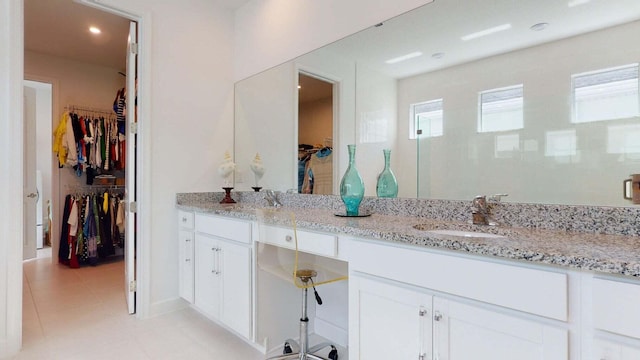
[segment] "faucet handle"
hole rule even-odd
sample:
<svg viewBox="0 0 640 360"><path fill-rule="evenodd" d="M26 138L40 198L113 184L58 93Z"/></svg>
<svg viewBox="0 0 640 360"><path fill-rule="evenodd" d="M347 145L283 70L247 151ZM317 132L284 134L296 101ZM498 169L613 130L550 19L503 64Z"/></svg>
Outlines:
<svg viewBox="0 0 640 360"><path fill-rule="evenodd" d="M499 203L500 203L502 198L508 196L508 194L504 193L502 194L495 194L489 197L488 201L493 201Z"/></svg>
<svg viewBox="0 0 640 360"><path fill-rule="evenodd" d="M479 204L485 202L486 202L486 196L484 195L478 195L473 198L472 202L474 205Z"/></svg>

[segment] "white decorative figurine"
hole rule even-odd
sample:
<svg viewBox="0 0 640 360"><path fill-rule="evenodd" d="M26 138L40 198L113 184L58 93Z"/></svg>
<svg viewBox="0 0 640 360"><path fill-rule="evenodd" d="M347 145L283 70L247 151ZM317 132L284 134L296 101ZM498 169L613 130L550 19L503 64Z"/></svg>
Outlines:
<svg viewBox="0 0 640 360"><path fill-rule="evenodd" d="M231 157L228 151L226 151L224 156L224 160L218 168L218 172L224 180L226 187L231 186L230 176L234 171L236 166Z"/></svg>
<svg viewBox="0 0 640 360"><path fill-rule="evenodd" d="M259 180L261 179L265 172L265 168L264 167L261 159L258 153L256 153L256 155L252 162L250 164L250 168L254 174L255 181L255 185L254 190L257 188L258 190L256 190L257 192L260 188L258 184Z"/></svg>
<svg viewBox="0 0 640 360"><path fill-rule="evenodd" d="M230 179L231 174L235 171L235 164L232 159L228 151L225 152L224 160L218 168L218 172L224 180L224 184L223 188L225 191L225 196L220 203L223 204L230 204L237 203L231 197L230 193L233 188L232 183Z"/></svg>

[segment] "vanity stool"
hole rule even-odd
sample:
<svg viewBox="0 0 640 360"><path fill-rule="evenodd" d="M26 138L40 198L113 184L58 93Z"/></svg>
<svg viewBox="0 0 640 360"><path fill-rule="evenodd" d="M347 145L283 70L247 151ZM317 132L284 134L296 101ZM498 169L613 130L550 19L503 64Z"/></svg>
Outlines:
<svg viewBox="0 0 640 360"><path fill-rule="evenodd" d="M308 307L308 290L312 287L317 305L322 305L322 300L316 290L317 286L347 279L346 275L337 273L323 267L318 264L309 262L299 262L298 240L296 226L295 213L279 208L275 209L260 209L256 211L260 237L275 236L269 229L274 227L287 228L293 235L287 235L287 241L293 240L295 247L293 258L289 263L281 263L276 267L272 267L267 271L274 272L280 272L279 276L286 279L302 290L302 311L299 323L299 343L291 339L285 340L283 347L283 355L272 357L267 360L278 360L291 359L338 360L338 352L335 346L327 342L322 343L309 347L309 335L307 311ZM325 348L331 348L327 358L313 354Z"/></svg>

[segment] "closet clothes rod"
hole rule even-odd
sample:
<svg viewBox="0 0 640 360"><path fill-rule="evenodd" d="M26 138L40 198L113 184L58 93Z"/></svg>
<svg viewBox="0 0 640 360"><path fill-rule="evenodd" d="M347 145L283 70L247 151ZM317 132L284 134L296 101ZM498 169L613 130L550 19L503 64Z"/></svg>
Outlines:
<svg viewBox="0 0 640 360"><path fill-rule="evenodd" d="M116 115L116 113L111 109L107 109L95 108L86 106L68 105L64 107L65 112L66 111L73 112L77 111L84 112L89 112L107 115Z"/></svg>
<svg viewBox="0 0 640 360"><path fill-rule="evenodd" d="M89 192L97 190L125 190L127 186L123 185L65 185L68 192Z"/></svg>

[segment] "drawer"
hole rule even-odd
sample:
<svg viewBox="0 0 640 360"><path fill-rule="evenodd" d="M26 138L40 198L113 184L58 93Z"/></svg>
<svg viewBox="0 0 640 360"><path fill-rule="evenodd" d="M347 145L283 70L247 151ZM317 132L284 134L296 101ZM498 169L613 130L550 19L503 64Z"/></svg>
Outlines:
<svg viewBox="0 0 640 360"><path fill-rule="evenodd" d="M181 210L178 210L178 217L179 227L185 229L193 229L194 227L194 214L195 213Z"/></svg>
<svg viewBox="0 0 640 360"><path fill-rule="evenodd" d="M527 267L516 266L475 257L448 255L423 249L419 247L411 248L376 244L365 241L357 240L343 243L343 249L349 259L350 270L366 273L441 292L563 321L568 320L568 280L566 274Z"/></svg>
<svg viewBox="0 0 640 360"><path fill-rule="evenodd" d="M297 230L298 240L298 250L304 252L331 257L337 256L337 236L312 232L301 230ZM294 233L292 229L273 226L265 225L260 235L259 242L267 243L284 248L295 249Z"/></svg>
<svg viewBox="0 0 640 360"><path fill-rule="evenodd" d="M246 221L238 220L216 216L212 216L200 214L196 214L195 219L195 227L196 231L202 233L218 237L245 243L251 243L251 223Z"/></svg>
<svg viewBox="0 0 640 360"><path fill-rule="evenodd" d="M593 318L595 328L611 332L636 338L640 338L640 284L627 283L597 278L593 280Z"/></svg>

